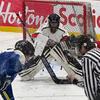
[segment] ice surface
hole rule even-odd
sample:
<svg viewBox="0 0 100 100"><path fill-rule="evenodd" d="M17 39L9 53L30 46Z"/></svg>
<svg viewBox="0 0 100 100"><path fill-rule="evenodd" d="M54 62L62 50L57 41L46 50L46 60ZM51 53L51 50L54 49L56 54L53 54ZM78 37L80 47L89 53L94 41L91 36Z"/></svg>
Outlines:
<svg viewBox="0 0 100 100"><path fill-rule="evenodd" d="M24 81L20 81L20 77L18 75L16 78L12 84L13 84L13 89L15 97L16 100L88 100L85 95L83 88L77 87L79 86L71 85L58 85L53 82L50 77L46 70L45 69L41 71L35 76L34 80L23 82ZM22 34L18 33L10 33L0 32L0 50L2 51L7 49L8 48L13 48L16 41L20 40L21 38L22 40ZM67 74L66 73L63 69L61 71L59 66L59 69L57 64L53 63L51 64L54 66L51 66L56 68L53 68L57 70L55 70L57 75L58 76L62 77L66 77ZM1 100L2 100L1 96L0 99Z"/></svg>

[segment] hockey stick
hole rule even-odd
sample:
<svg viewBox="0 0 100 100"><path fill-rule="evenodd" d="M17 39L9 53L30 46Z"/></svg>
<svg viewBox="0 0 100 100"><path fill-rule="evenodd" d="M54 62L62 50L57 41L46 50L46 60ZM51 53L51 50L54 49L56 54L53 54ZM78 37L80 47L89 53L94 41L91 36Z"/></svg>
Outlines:
<svg viewBox="0 0 100 100"><path fill-rule="evenodd" d="M49 63L44 55L42 55L41 59L46 68L52 79L56 84L71 84L71 82L67 79L61 79L57 78L56 74L54 72L51 67Z"/></svg>
<svg viewBox="0 0 100 100"><path fill-rule="evenodd" d="M34 41L31 35L30 34L29 30L25 27L25 23L21 18L17 12L16 14L23 26L23 27L26 31L30 38L33 43L34 43Z"/></svg>

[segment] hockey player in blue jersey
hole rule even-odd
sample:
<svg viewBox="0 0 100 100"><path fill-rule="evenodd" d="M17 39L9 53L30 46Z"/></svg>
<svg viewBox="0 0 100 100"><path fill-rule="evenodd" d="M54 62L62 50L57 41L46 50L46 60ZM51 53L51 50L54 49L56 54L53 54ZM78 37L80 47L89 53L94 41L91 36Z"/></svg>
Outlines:
<svg viewBox="0 0 100 100"><path fill-rule="evenodd" d="M26 68L26 66L28 67L31 63L32 62L33 64L33 61L30 60L34 59L32 57L33 54L34 56L34 48L33 46L29 41L25 40L22 40L18 41L15 45L15 49L12 51L6 51L1 53L0 56L0 93L3 99L4 100L15 100L12 89L12 85L11 84L15 78L17 74L17 73ZM27 59L30 57L31 57L31 58L28 63Z"/></svg>

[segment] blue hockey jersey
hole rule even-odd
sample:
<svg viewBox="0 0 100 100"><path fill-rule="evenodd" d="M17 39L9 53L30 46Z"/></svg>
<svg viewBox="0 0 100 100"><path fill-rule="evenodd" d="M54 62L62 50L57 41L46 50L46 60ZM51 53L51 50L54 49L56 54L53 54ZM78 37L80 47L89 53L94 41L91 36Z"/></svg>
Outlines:
<svg viewBox="0 0 100 100"><path fill-rule="evenodd" d="M12 81L13 81L19 71L20 72L22 69L23 71L23 65L25 62L25 57L21 51L17 50L13 51L7 51L0 53L0 92L4 91L8 86L9 85L10 85Z"/></svg>
<svg viewBox="0 0 100 100"><path fill-rule="evenodd" d="M20 55L15 53L16 52L12 51L10 52L4 52L0 54L0 76L10 75L11 76L17 73L22 70L23 65L20 61Z"/></svg>

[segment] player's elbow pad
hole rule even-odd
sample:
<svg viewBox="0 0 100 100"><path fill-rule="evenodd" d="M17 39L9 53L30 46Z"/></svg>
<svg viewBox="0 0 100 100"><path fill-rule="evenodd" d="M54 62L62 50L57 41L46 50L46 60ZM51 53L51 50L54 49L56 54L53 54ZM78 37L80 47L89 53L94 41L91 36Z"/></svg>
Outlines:
<svg viewBox="0 0 100 100"><path fill-rule="evenodd" d="M33 33L32 36L32 38L37 38L37 37L39 33Z"/></svg>
<svg viewBox="0 0 100 100"><path fill-rule="evenodd" d="M66 36L62 37L61 41L68 41L69 40L69 36Z"/></svg>

